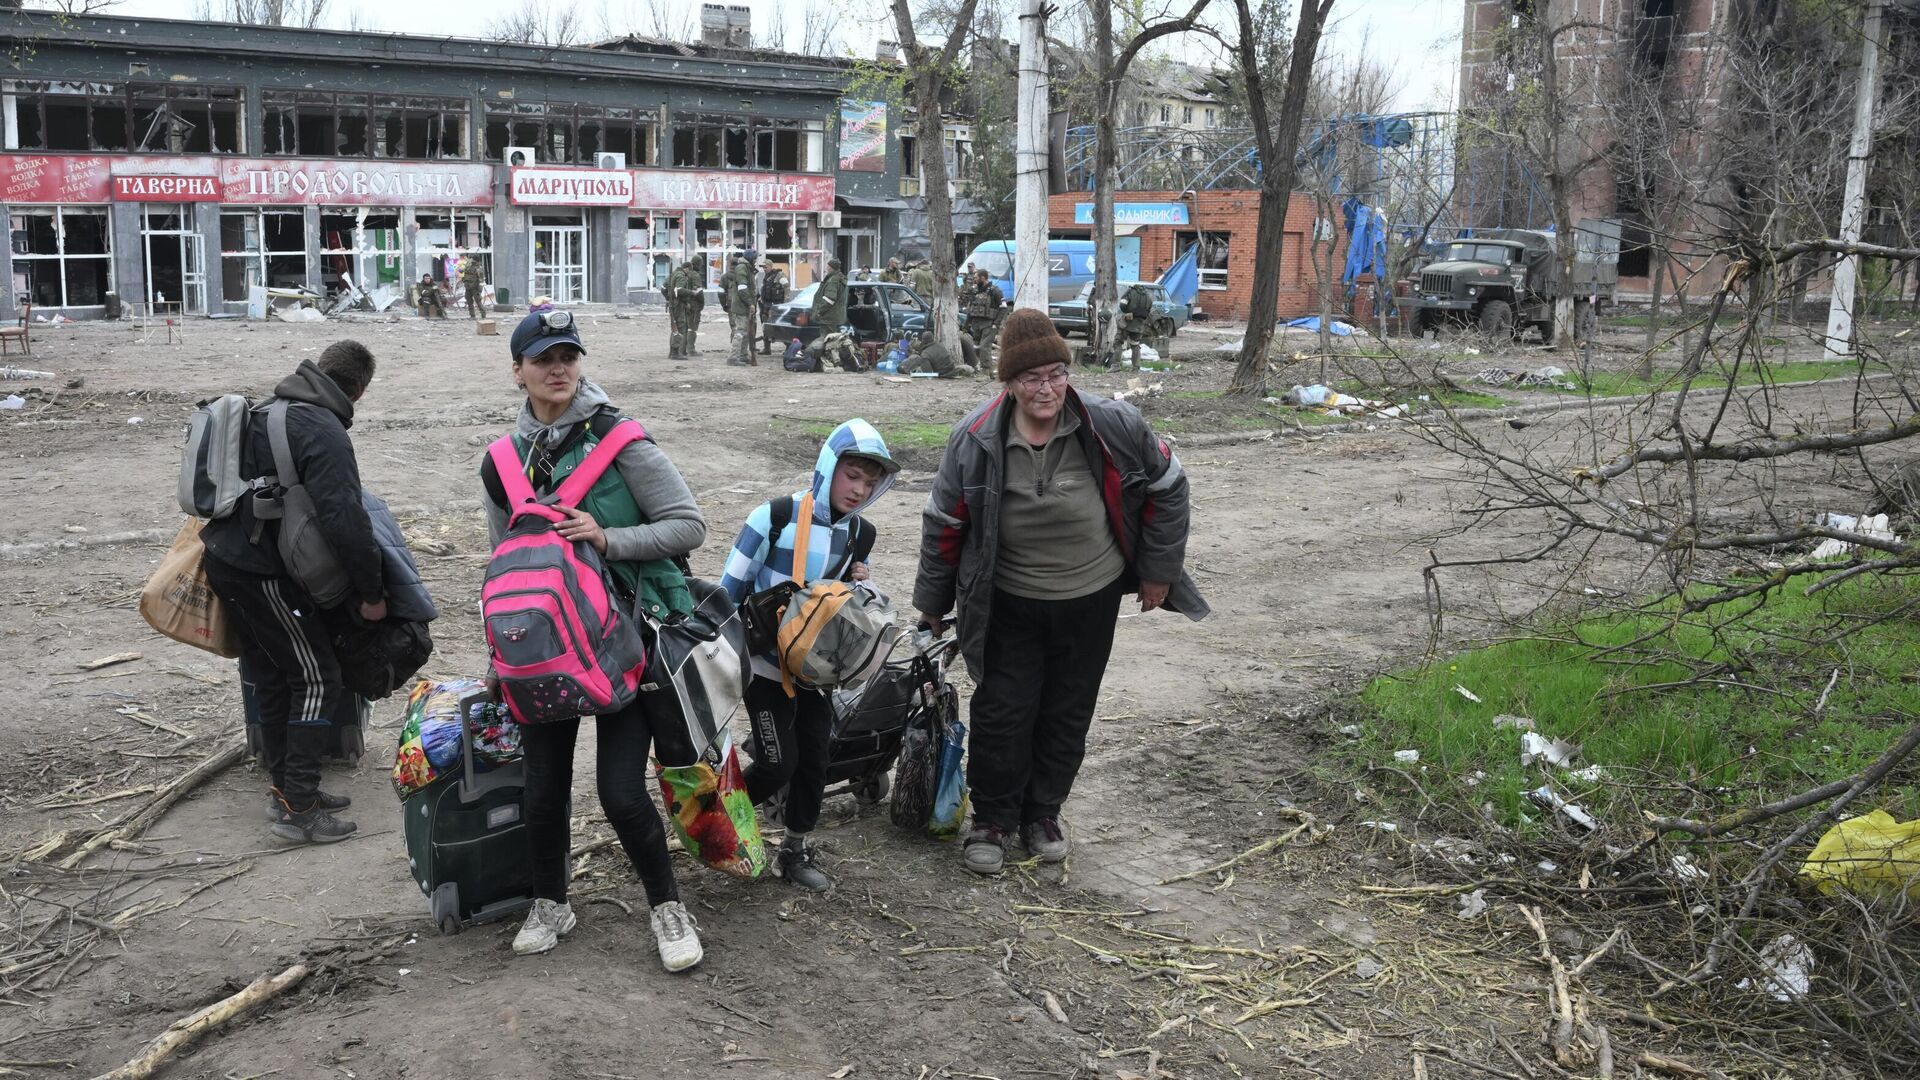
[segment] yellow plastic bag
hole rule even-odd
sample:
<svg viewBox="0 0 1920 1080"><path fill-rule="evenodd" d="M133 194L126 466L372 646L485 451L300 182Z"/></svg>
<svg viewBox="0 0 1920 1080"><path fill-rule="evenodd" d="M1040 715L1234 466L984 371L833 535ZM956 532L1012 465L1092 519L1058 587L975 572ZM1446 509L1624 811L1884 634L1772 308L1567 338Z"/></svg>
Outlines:
<svg viewBox="0 0 1920 1080"><path fill-rule="evenodd" d="M1920 899L1920 821L1899 822L1884 810L1876 810L1833 826L1822 837L1800 871L1825 894L1841 889L1866 894L1904 890L1910 898Z"/></svg>

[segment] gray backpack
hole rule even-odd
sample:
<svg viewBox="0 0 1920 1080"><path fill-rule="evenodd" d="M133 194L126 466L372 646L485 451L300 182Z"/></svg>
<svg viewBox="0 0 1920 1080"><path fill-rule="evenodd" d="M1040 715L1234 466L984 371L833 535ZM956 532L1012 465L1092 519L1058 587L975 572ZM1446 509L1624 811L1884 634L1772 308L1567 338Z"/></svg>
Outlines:
<svg viewBox="0 0 1920 1080"><path fill-rule="evenodd" d="M264 491L255 496L254 511L257 520L280 520L277 547L287 572L322 608L332 606L347 596L352 582L319 528L319 516L309 492L302 485L287 435L288 402L274 398L265 405L269 439L275 463L275 476L262 479L280 492L277 496Z"/></svg>
<svg viewBox="0 0 1920 1080"><path fill-rule="evenodd" d="M250 481L240 478L241 459L253 404L242 394L227 394L201 401L190 421L180 471L177 494L181 510L188 515L209 521L229 516L240 498L271 483L271 477Z"/></svg>

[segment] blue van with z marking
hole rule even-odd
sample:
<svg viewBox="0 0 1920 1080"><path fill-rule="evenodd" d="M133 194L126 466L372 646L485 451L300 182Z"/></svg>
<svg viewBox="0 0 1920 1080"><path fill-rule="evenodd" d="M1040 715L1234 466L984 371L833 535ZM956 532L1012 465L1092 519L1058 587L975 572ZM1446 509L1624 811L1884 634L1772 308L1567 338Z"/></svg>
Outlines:
<svg viewBox="0 0 1920 1080"><path fill-rule="evenodd" d="M1070 239L1048 240L1048 303L1071 299L1078 296L1084 284L1093 279L1096 246L1092 240ZM1010 305L1014 302L1015 291L1013 279L1016 244L1012 241L990 241L978 245L961 264L963 270L966 263L971 262L976 269L984 269Z"/></svg>

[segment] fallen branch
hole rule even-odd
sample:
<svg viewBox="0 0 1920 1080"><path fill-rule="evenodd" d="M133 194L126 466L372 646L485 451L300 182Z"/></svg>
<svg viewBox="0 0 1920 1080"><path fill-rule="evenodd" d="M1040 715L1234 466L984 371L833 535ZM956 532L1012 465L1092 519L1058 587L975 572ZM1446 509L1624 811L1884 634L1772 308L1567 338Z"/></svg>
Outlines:
<svg viewBox="0 0 1920 1080"><path fill-rule="evenodd" d="M107 826L97 830L59 864L61 868L72 869L93 853L115 840L134 840L177 801L204 782L238 761L246 753L244 736L236 736L185 773L166 785L146 803ZM75 838L70 833L61 835L35 849L38 858L48 858L62 850Z"/></svg>
<svg viewBox="0 0 1920 1080"><path fill-rule="evenodd" d="M1662 1056L1649 1052L1642 1052L1633 1059L1638 1064L1646 1068L1676 1076L1689 1077L1708 1077L1712 1075L1709 1071L1681 1060Z"/></svg>
<svg viewBox="0 0 1920 1080"><path fill-rule="evenodd" d="M1207 875L1230 869L1244 861L1276 850L1310 829L1316 822L1312 815L1296 808L1282 808L1279 813L1300 822L1298 826L1286 833L1258 844L1218 864L1160 880L1157 885L1166 885Z"/></svg>
<svg viewBox="0 0 1920 1080"><path fill-rule="evenodd" d="M248 1013L297 985L308 975L308 968L303 964L297 964L273 976L261 976L243 990L176 1022L151 1042L141 1054L118 1068L98 1076L94 1080L144 1080L154 1075L167 1061L210 1031Z"/></svg>

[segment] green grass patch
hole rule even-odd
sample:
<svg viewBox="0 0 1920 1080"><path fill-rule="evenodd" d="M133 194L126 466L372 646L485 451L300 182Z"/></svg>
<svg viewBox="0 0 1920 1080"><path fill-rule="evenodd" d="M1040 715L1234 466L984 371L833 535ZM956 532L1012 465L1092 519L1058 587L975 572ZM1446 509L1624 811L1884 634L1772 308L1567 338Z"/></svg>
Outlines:
<svg viewBox="0 0 1920 1080"><path fill-rule="evenodd" d="M1790 383L1852 378L1859 368L1851 362L1795 361L1795 362L1755 364L1743 362L1733 382L1740 386L1758 385L1762 383ZM1628 371L1595 372L1586 390L1570 391L1555 387L1535 386L1506 388L1519 393L1565 395L1591 393L1594 397L1641 396L1656 390L1677 389L1676 373L1670 369L1665 371L1656 370L1654 378L1650 380ZM1705 370L1693 381L1692 386L1698 389L1715 389L1727 387L1729 379L1723 371ZM1570 372L1567 378L1577 382L1577 374Z"/></svg>
<svg viewBox="0 0 1920 1080"><path fill-rule="evenodd" d="M1605 316L1600 321L1606 327L1619 329L1646 328L1652 320L1649 314ZM1663 329L1678 329L1684 326L1704 324L1704 315L1691 313L1682 321L1672 311L1662 313L1660 323ZM1743 320L1743 316L1727 312L1718 319L1716 325L1722 327L1738 326Z"/></svg>
<svg viewBox="0 0 1920 1080"><path fill-rule="evenodd" d="M1525 793L1545 783L1617 826L1632 827L1641 811L1696 816L1779 798L1855 772L1877 758L1920 712L1920 626L1908 613L1861 629L1838 646L1807 646L1845 625L1859 626L1920 599L1920 584L1903 579L1853 582L1808 599L1804 580L1788 581L1762 606L1678 617L1674 602L1639 612L1584 618L1533 638L1508 640L1377 679L1359 696L1363 734L1352 750L1364 762L1392 764L1394 750L1419 750L1414 773L1435 799L1469 815L1488 802L1499 823L1526 830L1546 815ZM1521 732L1492 724L1502 714L1529 717L1545 739L1564 739L1583 747L1575 768L1600 765L1600 777L1583 779L1566 770L1520 765ZM1887 807L1903 820L1920 813L1920 774L1910 767L1888 790ZM1694 684L1656 690L1686 681L1694 663L1750 662L1737 685ZM1841 672L1818 719L1812 710L1834 669ZM1375 786L1396 796L1419 797L1390 777ZM1474 703L1454 687L1466 687L1482 700Z"/></svg>
<svg viewBox="0 0 1920 1080"><path fill-rule="evenodd" d="M945 447L952 430L952 425L869 417L869 421L879 431L890 449L940 449ZM800 432L824 441L838 425L829 423L809 421L799 425Z"/></svg>

